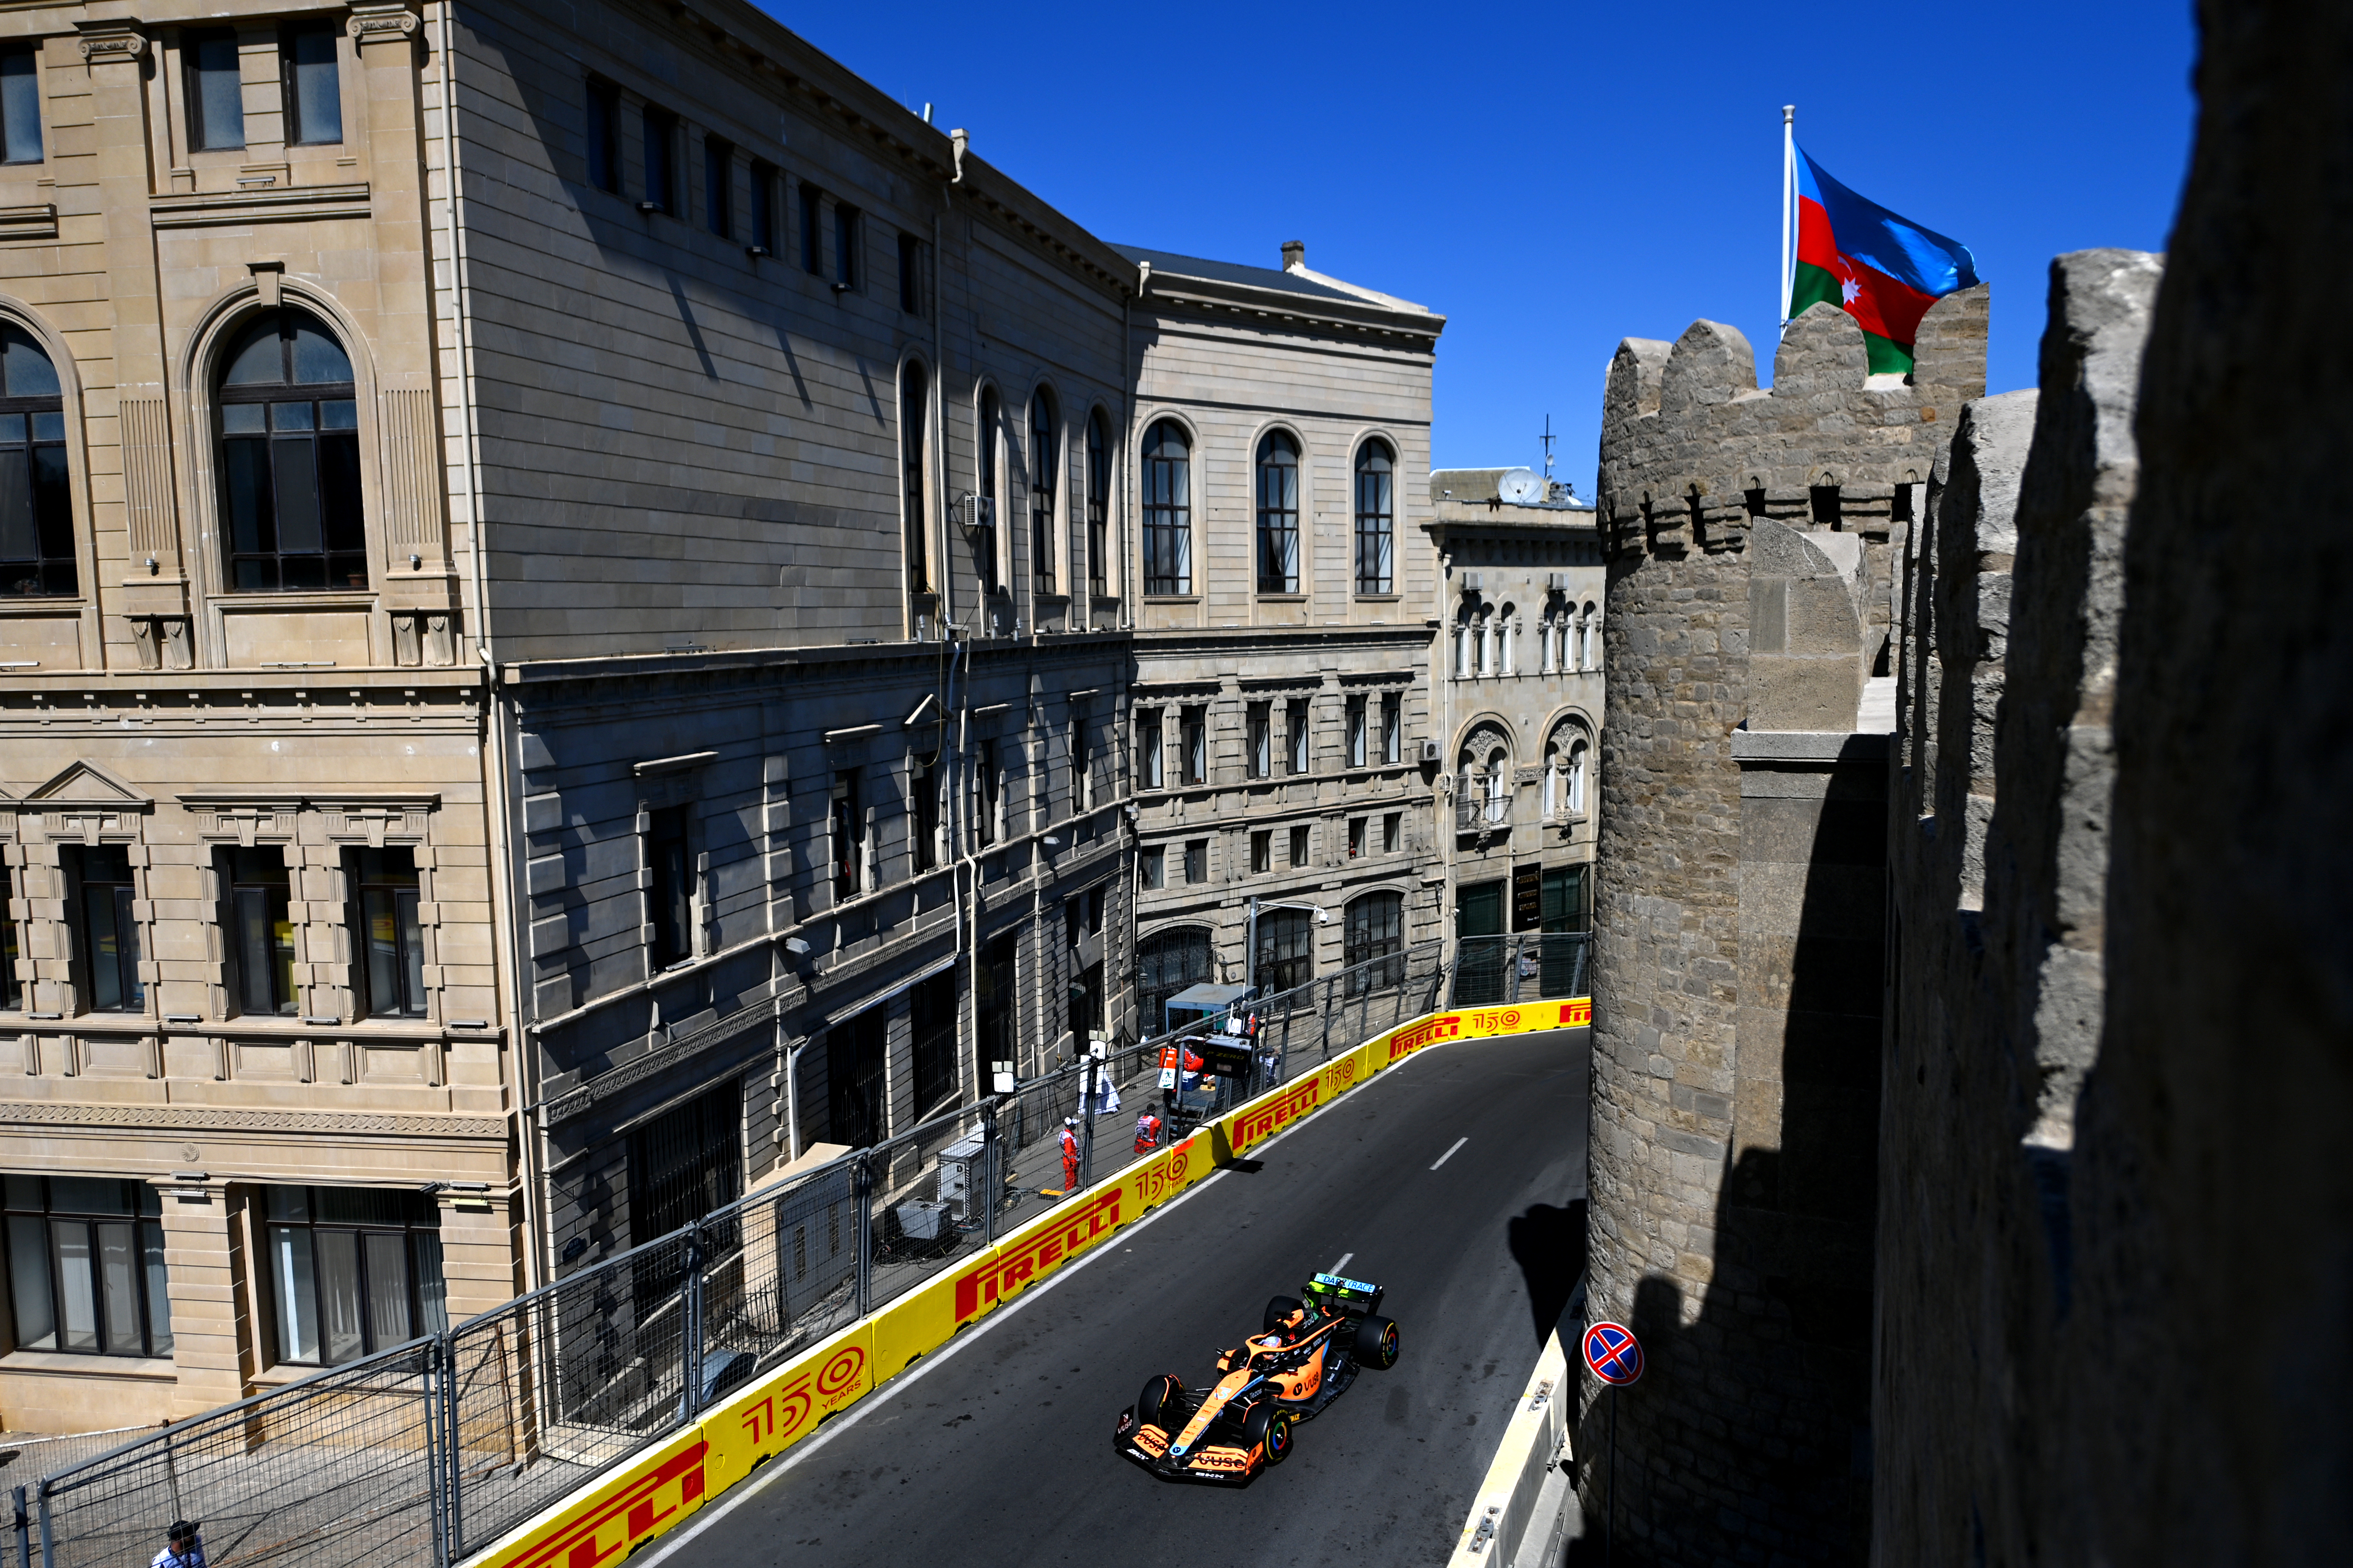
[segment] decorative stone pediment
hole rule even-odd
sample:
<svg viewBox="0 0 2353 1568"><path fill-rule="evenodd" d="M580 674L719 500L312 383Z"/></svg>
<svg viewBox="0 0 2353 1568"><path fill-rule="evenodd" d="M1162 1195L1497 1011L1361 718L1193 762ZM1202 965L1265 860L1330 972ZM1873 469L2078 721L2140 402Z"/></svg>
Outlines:
<svg viewBox="0 0 2353 1568"><path fill-rule="evenodd" d="M39 816L42 830L52 839L78 838L93 845L104 837L135 837L138 819L153 810L153 799L117 776L88 761L78 761L46 782L32 788L13 806L21 818Z"/></svg>
<svg viewBox="0 0 2353 1568"><path fill-rule="evenodd" d="M428 818L438 804L438 795L340 796L318 795L280 795L256 793L185 793L176 798L197 816L199 836L209 839L233 839L248 847L259 841L290 840L296 837L298 818L307 810L322 817L324 836L328 840L358 840L378 848L387 842L421 842L427 837Z"/></svg>

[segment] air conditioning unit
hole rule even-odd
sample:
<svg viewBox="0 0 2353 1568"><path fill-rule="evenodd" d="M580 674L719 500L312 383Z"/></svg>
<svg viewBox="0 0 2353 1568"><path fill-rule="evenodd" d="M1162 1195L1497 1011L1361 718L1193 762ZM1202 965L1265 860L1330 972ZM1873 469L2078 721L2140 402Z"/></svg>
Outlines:
<svg viewBox="0 0 2353 1568"><path fill-rule="evenodd" d="M1440 742L1433 740L1426 740L1421 742L1420 755L1422 763L1439 763L1441 759Z"/></svg>
<svg viewBox="0 0 2353 1568"><path fill-rule="evenodd" d="M1462 578L1462 585L1466 592L1479 592L1482 590L1483 584L1482 574L1478 572L1465 572Z"/></svg>
<svg viewBox="0 0 2353 1568"><path fill-rule="evenodd" d="M1570 585L1569 574L1565 572L1554 572L1547 574L1547 588L1553 591L1567 591Z"/></svg>

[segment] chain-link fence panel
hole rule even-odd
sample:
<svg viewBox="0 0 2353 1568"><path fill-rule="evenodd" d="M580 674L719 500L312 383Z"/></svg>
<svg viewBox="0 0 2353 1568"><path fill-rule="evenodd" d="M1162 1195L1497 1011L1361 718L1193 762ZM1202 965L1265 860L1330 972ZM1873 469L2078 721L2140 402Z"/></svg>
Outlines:
<svg viewBox="0 0 2353 1568"><path fill-rule="evenodd" d="M1577 932L1475 937L1460 939L1451 1002L1455 1007L1497 1005L1585 994L1591 934Z"/></svg>
<svg viewBox="0 0 2353 1568"><path fill-rule="evenodd" d="M856 1161L845 1158L789 1183L755 1192L702 1221L706 1256L702 1301L702 1405L706 1406L808 1345L854 1321L859 1313L860 1194Z"/></svg>
<svg viewBox="0 0 2353 1568"><path fill-rule="evenodd" d="M955 1110L861 1152L866 1175L867 1233L870 1238L868 1310L894 1299L987 1245L991 1236L987 1210L987 1109L976 1106Z"/></svg>
<svg viewBox="0 0 2353 1568"><path fill-rule="evenodd" d="M438 1489L435 1482L438 1339L411 1342L162 1430L43 1479L37 1488L37 1523L44 1568L111 1568L148 1562L164 1546L164 1529L175 1519L199 1522L207 1562L216 1568L343 1568L345 1564L430 1563L439 1561Z"/></svg>

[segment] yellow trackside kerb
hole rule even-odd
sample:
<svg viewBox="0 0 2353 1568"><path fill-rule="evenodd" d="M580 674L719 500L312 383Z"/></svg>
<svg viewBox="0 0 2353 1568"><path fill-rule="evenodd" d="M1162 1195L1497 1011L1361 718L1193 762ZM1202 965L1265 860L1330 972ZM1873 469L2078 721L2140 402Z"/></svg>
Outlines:
<svg viewBox="0 0 2353 1568"><path fill-rule="evenodd" d="M747 1385L673 1437L541 1513L471 1560L480 1568L599 1568L678 1524L702 1505L922 1356L1147 1212L1381 1071L1433 1044L1590 1025L1589 997L1438 1012L1399 1026L1200 1127L1187 1139L1094 1185Z"/></svg>

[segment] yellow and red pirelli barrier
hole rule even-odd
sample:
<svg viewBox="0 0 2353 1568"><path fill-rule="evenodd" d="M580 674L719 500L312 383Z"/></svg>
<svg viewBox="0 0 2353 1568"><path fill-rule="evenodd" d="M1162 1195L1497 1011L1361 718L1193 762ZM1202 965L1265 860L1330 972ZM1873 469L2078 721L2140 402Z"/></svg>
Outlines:
<svg viewBox="0 0 2353 1568"><path fill-rule="evenodd" d="M1430 1014L1388 1031L1197 1129L1187 1140L1124 1170L793 1359L703 1414L698 1422L527 1521L470 1561L478 1568L600 1568L666 1531L896 1373L1226 1163L1388 1068L1432 1044L1590 1025L1591 999L1581 997Z"/></svg>

